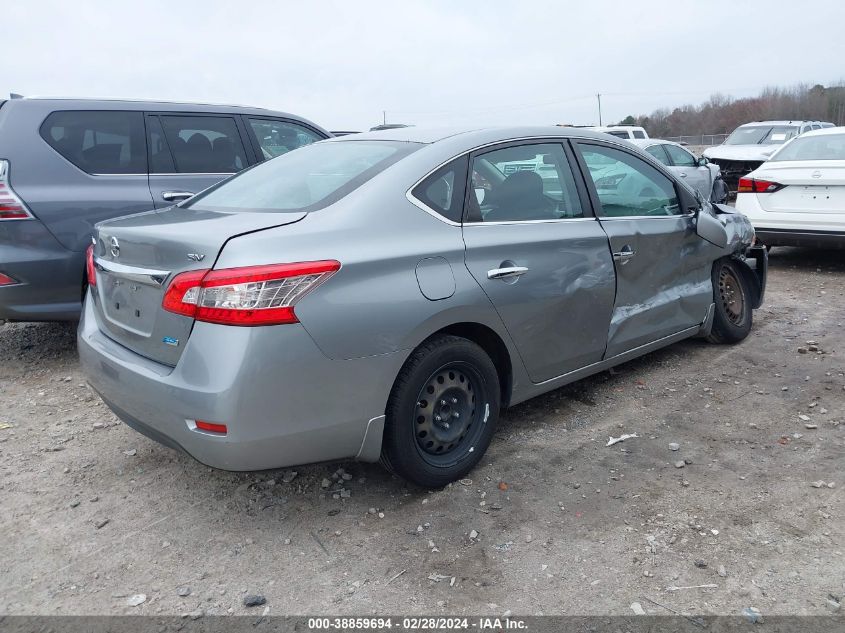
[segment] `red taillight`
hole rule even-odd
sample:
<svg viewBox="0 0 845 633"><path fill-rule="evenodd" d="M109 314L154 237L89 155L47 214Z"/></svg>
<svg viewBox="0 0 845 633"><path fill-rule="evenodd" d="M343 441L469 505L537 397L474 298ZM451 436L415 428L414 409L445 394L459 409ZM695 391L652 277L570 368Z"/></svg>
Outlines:
<svg viewBox="0 0 845 633"><path fill-rule="evenodd" d="M333 260L245 267L215 270L199 270L182 273L173 278L167 289L162 304L164 310L192 317L199 321L228 325L249 326L297 323L298 319L294 312L296 302L319 285L340 268L340 263Z"/></svg>
<svg viewBox="0 0 845 633"><path fill-rule="evenodd" d="M740 178L738 184L737 193L772 193L782 189L784 185L770 181L753 179L754 178Z"/></svg>
<svg viewBox="0 0 845 633"><path fill-rule="evenodd" d="M0 273L0 286L13 285L19 283L15 279L3 273Z"/></svg>
<svg viewBox="0 0 845 633"><path fill-rule="evenodd" d="M9 161L5 160L0 160L0 221L7 220L12 220L29 219L33 217L22 200L18 197L12 189L9 180Z"/></svg>
<svg viewBox="0 0 845 633"><path fill-rule="evenodd" d="M199 420L195 420L195 424L197 429L209 432L221 434L227 434L227 426L224 424L212 423Z"/></svg>
<svg viewBox="0 0 845 633"><path fill-rule="evenodd" d="M96 271L94 261L94 245L92 244L88 246L86 253L86 264L87 282L89 286L94 287L96 286Z"/></svg>
<svg viewBox="0 0 845 633"><path fill-rule="evenodd" d="M209 271L206 269L184 272L176 275L168 286L163 299L162 306L165 310L186 316L195 317L197 308L197 301L200 292L202 280Z"/></svg>

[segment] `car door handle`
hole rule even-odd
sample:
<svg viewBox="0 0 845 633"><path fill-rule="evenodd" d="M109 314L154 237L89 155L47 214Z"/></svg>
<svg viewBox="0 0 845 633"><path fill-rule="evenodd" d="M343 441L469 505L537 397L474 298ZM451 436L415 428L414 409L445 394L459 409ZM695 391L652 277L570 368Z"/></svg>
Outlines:
<svg viewBox="0 0 845 633"><path fill-rule="evenodd" d="M680 177L685 178L687 177L687 173L685 172L681 172L679 173Z"/></svg>
<svg viewBox="0 0 845 633"><path fill-rule="evenodd" d="M164 191L161 195L164 200L172 202L184 200L191 197L196 194L192 192L184 191Z"/></svg>
<svg viewBox="0 0 845 633"><path fill-rule="evenodd" d="M635 256L635 252L628 246L624 246L620 252L613 253L613 259L618 262L622 265L626 264L629 260Z"/></svg>
<svg viewBox="0 0 845 633"><path fill-rule="evenodd" d="M506 279L518 277L525 274L530 270L526 267L508 267L504 268L492 269L487 271L487 275L488 279Z"/></svg>

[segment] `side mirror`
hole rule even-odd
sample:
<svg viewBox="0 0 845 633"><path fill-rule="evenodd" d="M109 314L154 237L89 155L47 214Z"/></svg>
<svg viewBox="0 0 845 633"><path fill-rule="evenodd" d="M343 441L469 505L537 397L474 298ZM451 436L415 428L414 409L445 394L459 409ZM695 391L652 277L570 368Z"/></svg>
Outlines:
<svg viewBox="0 0 845 633"><path fill-rule="evenodd" d="M697 214L696 223L696 231L699 237L723 249L727 247L728 241L727 230L720 220L707 210L702 210Z"/></svg>
<svg viewBox="0 0 845 633"><path fill-rule="evenodd" d="M706 166L709 162L709 160L705 157L703 156L699 158L697 162L700 167Z"/></svg>

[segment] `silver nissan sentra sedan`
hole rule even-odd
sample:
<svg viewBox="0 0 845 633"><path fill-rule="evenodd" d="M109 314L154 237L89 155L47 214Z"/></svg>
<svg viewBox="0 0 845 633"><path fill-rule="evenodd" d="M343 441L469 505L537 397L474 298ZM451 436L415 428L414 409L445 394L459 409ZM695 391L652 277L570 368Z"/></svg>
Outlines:
<svg viewBox="0 0 845 633"><path fill-rule="evenodd" d="M81 361L92 385L126 424L211 466L229 470L254 470L349 458L382 463L397 474L421 486L438 487L463 476L478 463L489 444L501 409L688 337L702 336L716 343L734 343L746 338L765 291L767 259L748 220L728 207L708 203L647 154L623 140L579 129L540 127L464 130L406 128L326 140L258 165L172 207L99 223L88 256L88 290L78 336Z"/></svg>

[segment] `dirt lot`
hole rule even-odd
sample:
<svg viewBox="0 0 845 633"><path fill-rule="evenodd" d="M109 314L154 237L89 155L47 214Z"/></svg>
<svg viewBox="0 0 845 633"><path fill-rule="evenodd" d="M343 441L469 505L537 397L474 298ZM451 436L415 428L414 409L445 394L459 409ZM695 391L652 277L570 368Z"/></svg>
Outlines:
<svg viewBox="0 0 845 633"><path fill-rule="evenodd" d="M845 477L845 258L840 254L778 249L772 252L768 297L748 341L734 348L688 341L506 411L487 458L469 480L432 493L410 488L373 465L350 463L298 467L293 481L284 471L240 474L217 472L156 444L118 422L87 387L78 366L71 325L9 324L0 327L0 614L121 614L244 613L244 594L263 594L271 614L349 613L631 614L631 602L640 602L648 613L669 614L647 598L682 612L731 615L753 606L768 614L820 614L834 612L845 590ZM638 437L606 448L607 437L636 432ZM331 480L339 466L353 479ZM145 594L143 604L128 606L136 594Z"/></svg>

